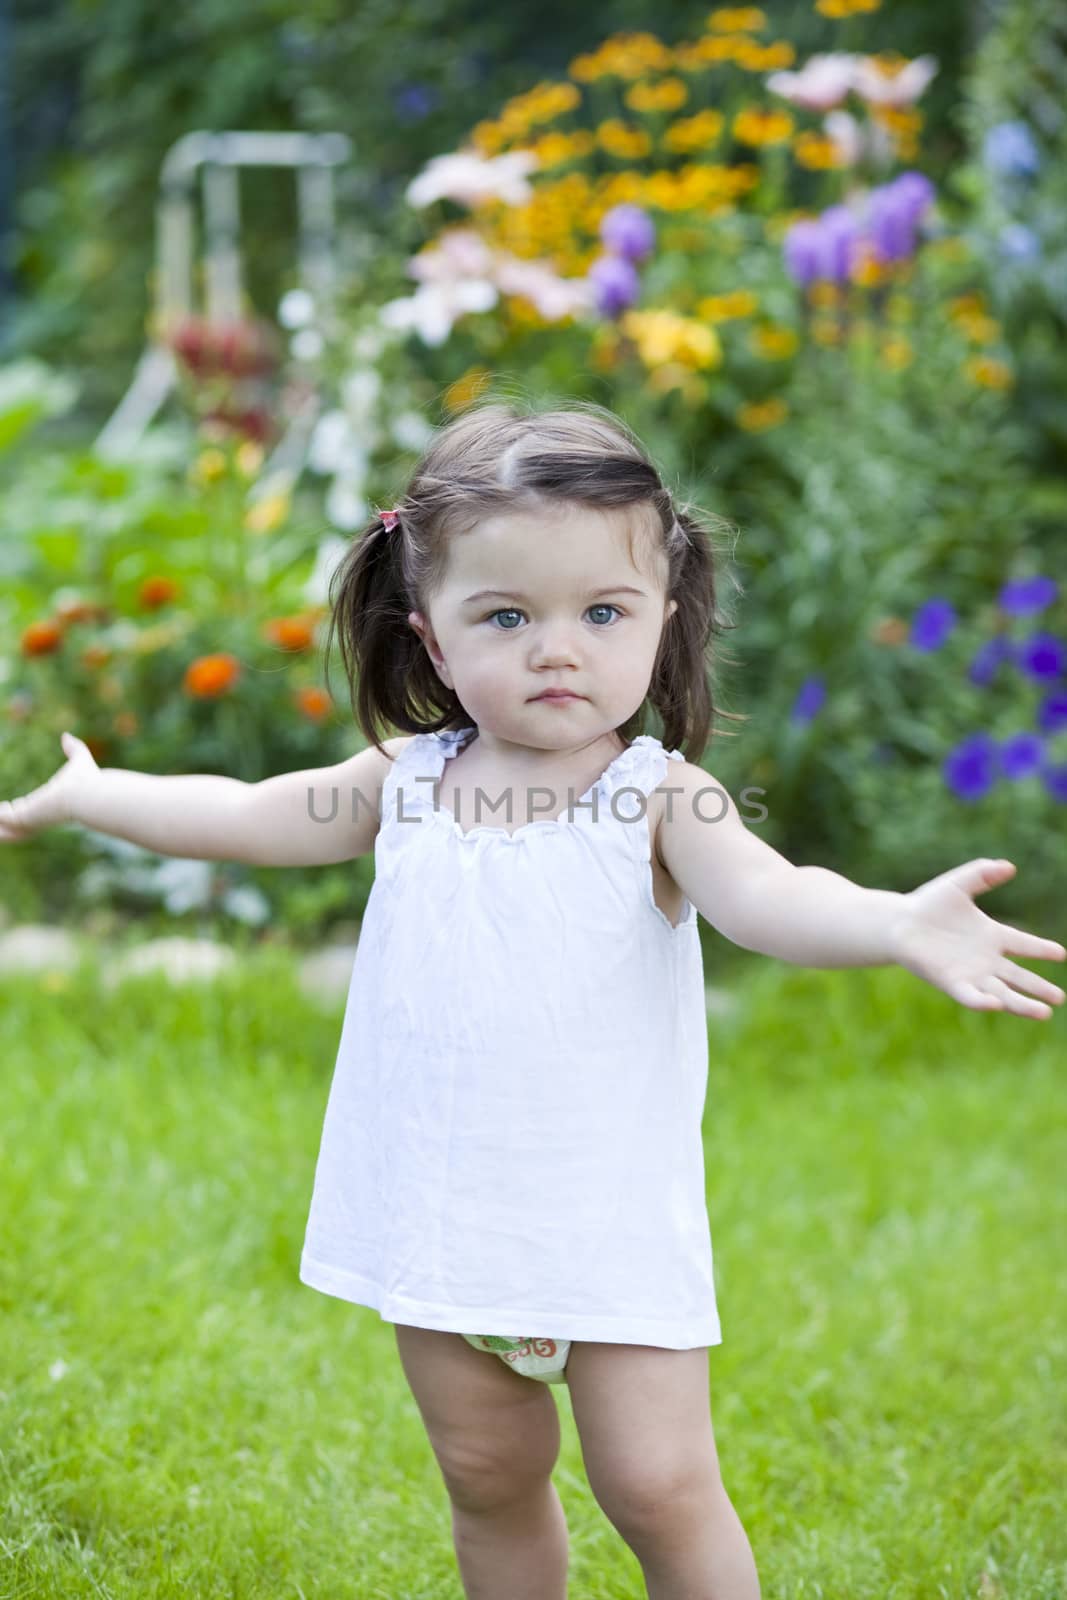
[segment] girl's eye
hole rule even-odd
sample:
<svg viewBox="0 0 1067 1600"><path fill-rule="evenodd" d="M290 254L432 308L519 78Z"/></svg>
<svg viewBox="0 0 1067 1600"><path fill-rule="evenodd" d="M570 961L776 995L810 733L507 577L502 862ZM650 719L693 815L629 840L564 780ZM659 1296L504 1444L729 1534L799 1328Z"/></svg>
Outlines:
<svg viewBox="0 0 1067 1600"><path fill-rule="evenodd" d="M522 614L516 608L509 608L492 613L487 620L492 621L501 616L519 616ZM512 628L508 627L501 631L516 631Z"/></svg>
<svg viewBox="0 0 1067 1600"><path fill-rule="evenodd" d="M506 608L490 614L486 620L491 622L500 617L520 617L524 614L516 608ZM619 607L606 603L598 603L589 608L590 612L621 612ZM504 626L498 631L517 631L514 627Z"/></svg>

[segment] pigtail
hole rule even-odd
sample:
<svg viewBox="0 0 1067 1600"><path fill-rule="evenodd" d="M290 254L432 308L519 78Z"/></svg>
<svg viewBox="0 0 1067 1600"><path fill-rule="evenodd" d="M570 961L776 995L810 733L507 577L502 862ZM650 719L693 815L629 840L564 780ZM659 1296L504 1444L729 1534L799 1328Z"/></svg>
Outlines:
<svg viewBox="0 0 1067 1600"><path fill-rule="evenodd" d="M677 609L666 622L650 682L648 700L662 722L661 740L666 749L680 749L688 761L698 765L713 735L714 719L747 720L742 714L721 711L715 704L718 657L716 638L737 625L726 616L721 604L712 532L686 510L676 510L671 506L672 527L665 546L670 566L669 593L677 602Z"/></svg>
<svg viewBox="0 0 1067 1600"><path fill-rule="evenodd" d="M326 675L328 687L330 646L336 628L354 717L368 742L381 749L381 737L393 728L412 733L452 724L462 710L454 693L440 680L422 643L407 617L417 606L410 596L404 565L403 511L379 514L355 542L334 573L329 588L331 615L326 651Z"/></svg>

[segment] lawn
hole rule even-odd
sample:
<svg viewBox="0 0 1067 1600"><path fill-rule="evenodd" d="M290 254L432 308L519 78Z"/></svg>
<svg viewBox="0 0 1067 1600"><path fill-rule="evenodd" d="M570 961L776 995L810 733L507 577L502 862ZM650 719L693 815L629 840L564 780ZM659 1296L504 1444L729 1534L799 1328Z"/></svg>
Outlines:
<svg viewBox="0 0 1067 1600"><path fill-rule="evenodd" d="M376 1315L300 1285L297 1267L341 1013L303 999L280 952L250 955L237 977L181 991L141 978L108 992L91 971L0 985L4 1086L0 1158L0 1594L7 1600L330 1596L330 1600L459 1600L444 1488L396 1355L393 1330ZM704 1146L724 1344L710 1352L712 1403L724 1479L755 1549L765 1600L822 1596L864 1600L1060 1600L1067 1591L1067 1442L1065 1017L1045 1023L973 1013L896 969L809 972L752 959L709 974L739 996L733 1018L713 1017ZM588 1491L566 1385L554 1388L565 1436L556 1478L571 1524L571 1594L578 1600L641 1600L640 1568Z"/></svg>

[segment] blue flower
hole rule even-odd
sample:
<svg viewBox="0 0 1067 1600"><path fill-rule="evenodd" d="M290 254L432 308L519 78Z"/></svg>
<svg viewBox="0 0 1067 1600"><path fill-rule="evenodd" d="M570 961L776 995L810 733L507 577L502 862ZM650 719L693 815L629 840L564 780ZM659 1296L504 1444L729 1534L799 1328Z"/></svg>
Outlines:
<svg viewBox="0 0 1067 1600"><path fill-rule="evenodd" d="M1040 680L1057 678L1067 673L1067 645L1056 636L1048 633L1035 633L1019 646L1017 654L1018 664L1031 676Z"/></svg>
<svg viewBox="0 0 1067 1600"><path fill-rule="evenodd" d="M944 780L960 799L970 802L978 799L992 788L997 779L997 755L996 744L988 734L978 733L965 739L951 751L945 760L942 771Z"/></svg>
<svg viewBox="0 0 1067 1600"><path fill-rule="evenodd" d="M791 720L796 721L810 721L818 712L826 700L826 688L824 680L818 675L811 675L804 680L798 693L791 712Z"/></svg>
<svg viewBox="0 0 1067 1600"><path fill-rule="evenodd" d="M1038 712L1038 726L1044 733L1052 733L1067 727L1067 689L1054 689L1044 697Z"/></svg>
<svg viewBox="0 0 1067 1600"><path fill-rule="evenodd" d="M1039 736L1025 730L1006 739L1000 747L1000 769L1007 778L1015 780L1030 776L1040 768L1044 752L1044 743Z"/></svg>
<svg viewBox="0 0 1067 1600"><path fill-rule="evenodd" d="M793 224L786 232L783 243L786 270L793 279L804 287L819 277L823 246L823 235L819 222L809 219L803 219Z"/></svg>
<svg viewBox="0 0 1067 1600"><path fill-rule="evenodd" d="M1029 178L1036 174L1041 164L1041 158L1028 123L1019 120L1001 122L988 130L983 141L983 158L988 168L997 175L1009 178Z"/></svg>
<svg viewBox="0 0 1067 1600"><path fill-rule="evenodd" d="M913 619L910 643L919 650L930 651L938 649L950 632L956 621L956 613L950 602L941 598L932 598L921 606Z"/></svg>
<svg viewBox="0 0 1067 1600"><path fill-rule="evenodd" d="M1008 639L998 636L991 639L981 646L971 663L968 674L972 682L980 686L986 686L993 680L1001 663L1014 658L1014 647Z"/></svg>
<svg viewBox="0 0 1067 1600"><path fill-rule="evenodd" d="M394 108L402 120L414 122L422 120L439 105L439 95L432 86L417 82L412 82L403 85L394 90L393 97Z"/></svg>
<svg viewBox="0 0 1067 1600"><path fill-rule="evenodd" d="M1001 255L1007 259L1018 261L1033 261L1041 255L1041 240L1034 230L1019 222L1011 222L1001 229L997 237L998 247Z"/></svg>
<svg viewBox="0 0 1067 1600"><path fill-rule="evenodd" d="M1045 787L1055 800L1062 803L1067 803L1067 763L1062 763L1057 766L1049 766L1044 769L1042 776Z"/></svg>
<svg viewBox="0 0 1067 1600"><path fill-rule="evenodd" d="M1055 602L1058 594L1058 584L1053 578L1037 575L1006 581L999 594L998 603L1000 609L1012 615L1026 615L1043 609Z"/></svg>

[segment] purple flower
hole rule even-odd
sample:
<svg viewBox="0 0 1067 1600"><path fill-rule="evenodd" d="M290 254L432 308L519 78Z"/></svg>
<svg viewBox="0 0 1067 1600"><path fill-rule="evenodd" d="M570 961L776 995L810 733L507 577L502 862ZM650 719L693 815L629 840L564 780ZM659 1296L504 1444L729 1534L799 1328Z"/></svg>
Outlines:
<svg viewBox="0 0 1067 1600"><path fill-rule="evenodd" d="M818 712L826 700L826 689L824 680L818 675L811 675L804 680L798 693L791 712L791 721L810 721Z"/></svg>
<svg viewBox="0 0 1067 1600"><path fill-rule="evenodd" d="M1067 803L1067 763L1062 763L1057 766L1047 766L1042 773L1042 778L1046 788L1055 800L1062 803Z"/></svg>
<svg viewBox="0 0 1067 1600"><path fill-rule="evenodd" d="M787 272L796 282L806 287L818 276L822 255L822 232L819 222L812 220L802 220L795 223L788 229L784 238L784 259Z"/></svg>
<svg viewBox="0 0 1067 1600"><path fill-rule="evenodd" d="M633 264L621 257L609 254L600 257L592 263L587 276L594 289L597 308L603 316L615 317L635 303L639 296L641 287L639 276Z"/></svg>
<svg viewBox="0 0 1067 1600"><path fill-rule="evenodd" d="M817 276L835 282L845 282L849 279L859 237L859 224L853 211L847 205L835 205L823 211L820 221L820 256Z"/></svg>
<svg viewBox="0 0 1067 1600"><path fill-rule="evenodd" d="M919 650L930 651L938 649L950 632L956 621L956 613L950 602L941 598L932 598L920 607L913 619L910 643Z"/></svg>
<svg viewBox="0 0 1067 1600"><path fill-rule="evenodd" d="M636 205L624 203L615 206L605 214L601 221L599 230L600 236L609 251L630 261L640 261L652 252L656 238L655 226L648 214Z"/></svg>
<svg viewBox="0 0 1067 1600"><path fill-rule="evenodd" d="M988 168L997 175L1010 178L1026 178L1035 176L1041 165L1041 158L1028 124L1020 120L1001 122L987 131L983 143L983 158Z"/></svg>
<svg viewBox="0 0 1067 1600"><path fill-rule="evenodd" d="M942 771L944 780L958 797L966 801L977 800L995 784L997 773L997 756L995 743L987 734L977 733L962 741L947 755Z"/></svg>
<svg viewBox="0 0 1067 1600"><path fill-rule="evenodd" d="M1006 225L998 234L998 245L1000 253L1005 258L1016 261L1030 261L1036 259L1041 253L1041 240L1034 230L1019 222L1013 222Z"/></svg>
<svg viewBox="0 0 1067 1600"><path fill-rule="evenodd" d="M896 261L908 258L915 249L915 220L909 207L893 190L891 185L883 189L871 191L868 200L867 227L876 253L882 261Z"/></svg>
<svg viewBox="0 0 1067 1600"><path fill-rule="evenodd" d="M1000 747L1000 764L1002 773L1008 778L1015 780L1030 776L1039 769L1044 752L1044 743L1039 736L1026 730L1006 739Z"/></svg>
<svg viewBox="0 0 1067 1600"><path fill-rule="evenodd" d="M1038 712L1038 726L1044 732L1050 734L1067 727L1067 689L1054 689L1042 699Z"/></svg>
<svg viewBox="0 0 1067 1600"><path fill-rule="evenodd" d="M969 668L968 675L972 682L980 686L987 685L993 680L1001 663L1006 660L1013 660L1015 652L1012 644L1007 638L996 636L980 647Z"/></svg>
<svg viewBox="0 0 1067 1600"><path fill-rule="evenodd" d="M1034 576L1007 581L997 597L1000 609L1012 615L1021 616L1044 609L1056 600L1058 593L1058 585L1055 579L1043 576Z"/></svg>
<svg viewBox="0 0 1067 1600"><path fill-rule="evenodd" d="M1018 663L1029 675L1040 680L1057 678L1067 672L1067 646L1057 636L1047 633L1035 633L1022 643L1017 652Z"/></svg>
<svg viewBox="0 0 1067 1600"><path fill-rule="evenodd" d="M909 170L899 175L886 188L913 222L917 222L923 214L933 202L936 196L935 186L928 177L916 171Z"/></svg>

